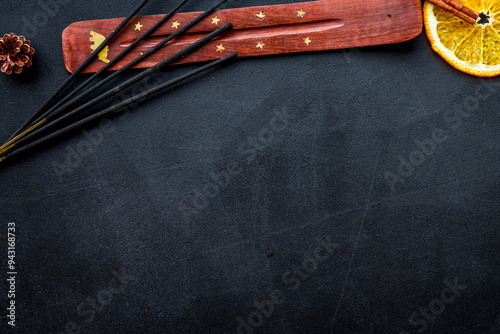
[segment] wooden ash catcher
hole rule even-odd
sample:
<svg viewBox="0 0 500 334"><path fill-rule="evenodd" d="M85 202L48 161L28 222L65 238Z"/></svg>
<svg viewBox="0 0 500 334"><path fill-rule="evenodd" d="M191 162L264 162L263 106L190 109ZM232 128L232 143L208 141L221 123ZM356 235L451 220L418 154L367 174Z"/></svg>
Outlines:
<svg viewBox="0 0 500 334"><path fill-rule="evenodd" d="M349 48L403 42L420 35L422 28L421 4L419 0L321 0L316 1L281 5L249 7L216 11L189 30L189 33L172 41L167 47L137 64L133 68L144 68L152 66L199 38L201 33L211 31L229 22L233 24L232 30L182 59L176 63L202 62L219 58L236 51L239 57L244 57ZM96 43L102 42L105 36L109 35L122 19L108 19L73 23L63 33L63 51L66 68L71 72L79 66L90 54ZM135 17L99 56L84 72L95 72L99 69L141 35L141 31L150 27L161 19L162 15ZM171 34L200 13L180 13L173 16L149 37L110 69L117 70L157 43L167 35Z"/></svg>

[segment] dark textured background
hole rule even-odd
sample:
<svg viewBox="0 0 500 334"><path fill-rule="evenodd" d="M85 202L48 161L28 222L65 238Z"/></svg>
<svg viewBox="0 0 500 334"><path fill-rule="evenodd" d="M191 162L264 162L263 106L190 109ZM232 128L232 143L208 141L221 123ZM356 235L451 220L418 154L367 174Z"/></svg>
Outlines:
<svg viewBox="0 0 500 334"><path fill-rule="evenodd" d="M500 333L500 241L499 80L483 81L455 70L432 51L424 34L411 41L397 45L242 60L211 72L138 108L123 119L113 119L113 126L79 163L76 159L64 174L56 167L69 162L69 152L85 148L86 137L81 133L68 137L25 158L1 167L0 218L0 277L6 277L6 234L8 222L17 222L17 319L15 331L6 324L6 279L1 279L1 333L237 333L238 317L248 322L256 308L254 302L269 299L273 290L281 290L281 302L257 327L240 329L240 333L370 333ZM21 77L1 75L0 138L4 141L68 76L61 59L61 30L74 21L125 16L138 1L88 0L65 3L53 18L28 36L37 50L34 67ZM42 10L39 3L2 0L0 33L23 33L24 21ZM188 218L183 217L181 206L192 205L195 193L212 184L211 175L236 166L239 171L214 199L198 203L199 210ZM433 131L443 131L447 139L391 189L386 173L397 175L402 160L419 158L417 142L431 139ZM293 280L291 272L318 244L317 238L330 238L336 248L312 273ZM467 287L435 317L416 316L412 325L408 319L421 308L442 306L438 300L450 281ZM153 0L140 14L166 13L172 3ZM286 1L231 0L224 8L281 3ZM285 127L270 133L270 122L277 113L291 114ZM184 11L202 10L212 2L193 0ZM485 96L484 82L493 93L479 101L473 99L479 86ZM455 114L452 109L467 102L469 113ZM103 305L93 313L89 302L100 298ZM196 67L191 65L174 69L170 77ZM115 275L125 275L123 282L112 281Z"/></svg>

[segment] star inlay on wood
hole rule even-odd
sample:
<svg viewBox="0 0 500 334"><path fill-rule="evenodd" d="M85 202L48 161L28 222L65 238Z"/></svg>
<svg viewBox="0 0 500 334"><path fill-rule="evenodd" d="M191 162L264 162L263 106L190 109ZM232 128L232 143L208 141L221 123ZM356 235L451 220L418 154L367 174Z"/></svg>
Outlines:
<svg viewBox="0 0 500 334"><path fill-rule="evenodd" d="M180 24L177 20L172 23L172 28L179 29Z"/></svg>
<svg viewBox="0 0 500 334"><path fill-rule="evenodd" d="M216 16L212 18L212 24L218 25L218 23L222 20L217 17L219 16Z"/></svg>
<svg viewBox="0 0 500 334"><path fill-rule="evenodd" d="M224 49L225 51L225 47L223 47L223 44L218 45L215 47L217 47L216 52L223 52Z"/></svg>
<svg viewBox="0 0 500 334"><path fill-rule="evenodd" d="M264 43L260 42L256 45L256 48L264 49L262 48L266 45Z"/></svg>
<svg viewBox="0 0 500 334"><path fill-rule="evenodd" d="M139 22L133 26L135 26L135 27L134 31L135 30L141 31L141 28L144 26Z"/></svg>
<svg viewBox="0 0 500 334"><path fill-rule="evenodd" d="M304 40L304 42L307 46L308 45L313 41L308 37L307 36Z"/></svg>
<svg viewBox="0 0 500 334"><path fill-rule="evenodd" d="M298 10L300 11L297 11L299 17L303 18L306 13L302 10Z"/></svg>

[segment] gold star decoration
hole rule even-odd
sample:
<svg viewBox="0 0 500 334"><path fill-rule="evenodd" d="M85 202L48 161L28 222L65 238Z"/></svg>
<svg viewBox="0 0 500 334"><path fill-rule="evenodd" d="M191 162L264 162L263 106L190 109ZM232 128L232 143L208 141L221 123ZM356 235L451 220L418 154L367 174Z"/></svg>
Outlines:
<svg viewBox="0 0 500 334"><path fill-rule="evenodd" d="M299 17L300 16L302 19L306 13L302 10L298 10L300 11L297 11Z"/></svg>
<svg viewBox="0 0 500 334"><path fill-rule="evenodd" d="M313 41L308 37L307 36L304 40L304 42L307 46L308 45Z"/></svg>
<svg viewBox="0 0 500 334"><path fill-rule="evenodd" d="M213 19L212 17L212 24L218 25L219 21L221 21L216 15Z"/></svg>
<svg viewBox="0 0 500 334"><path fill-rule="evenodd" d="M180 24L177 20L172 23L172 28L179 29Z"/></svg>
<svg viewBox="0 0 500 334"><path fill-rule="evenodd" d="M223 52L221 51L225 50L225 46L224 48L222 44L219 45L217 45L216 53L217 52Z"/></svg>
<svg viewBox="0 0 500 334"><path fill-rule="evenodd" d="M140 51L140 55L143 55L145 53L141 52Z"/></svg>
<svg viewBox="0 0 500 334"><path fill-rule="evenodd" d="M264 49L262 48L266 45L264 43L260 42L256 45L256 48Z"/></svg>
<svg viewBox="0 0 500 334"><path fill-rule="evenodd" d="M136 25L135 23L135 28L134 30L142 31L141 30L141 29L143 26L139 21Z"/></svg>
<svg viewBox="0 0 500 334"><path fill-rule="evenodd" d="M267 16L261 11L260 13L256 14L257 17L261 19L263 19Z"/></svg>

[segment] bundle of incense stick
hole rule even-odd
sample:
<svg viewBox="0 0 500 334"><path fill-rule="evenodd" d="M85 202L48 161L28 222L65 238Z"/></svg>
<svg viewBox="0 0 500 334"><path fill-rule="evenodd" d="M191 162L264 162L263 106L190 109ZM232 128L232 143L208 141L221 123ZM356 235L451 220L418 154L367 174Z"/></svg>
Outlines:
<svg viewBox="0 0 500 334"><path fill-rule="evenodd" d="M105 117L115 114L152 97L179 82L236 57L236 52L205 65L195 70L157 86L142 93L133 96L119 103L115 103L97 112L87 112L92 108L136 84L144 83L152 77L156 78L165 72L168 65L176 61L232 28L231 24L229 23L210 33L154 66L144 71L91 99L87 102L76 107L77 102L87 99L100 88L107 84L128 69L165 46L168 42L182 34L206 17L228 0L221 0L206 11L137 58L127 65L83 92L81 91L151 34L181 8L189 0L184 0L146 32L100 70L71 92L67 92L65 98L57 99L63 92L67 91L70 84L95 58L106 46L149 0L143 0L113 31L99 46L36 112L10 138L5 144L0 147L0 161L20 155L50 141L59 136L91 124Z"/></svg>

